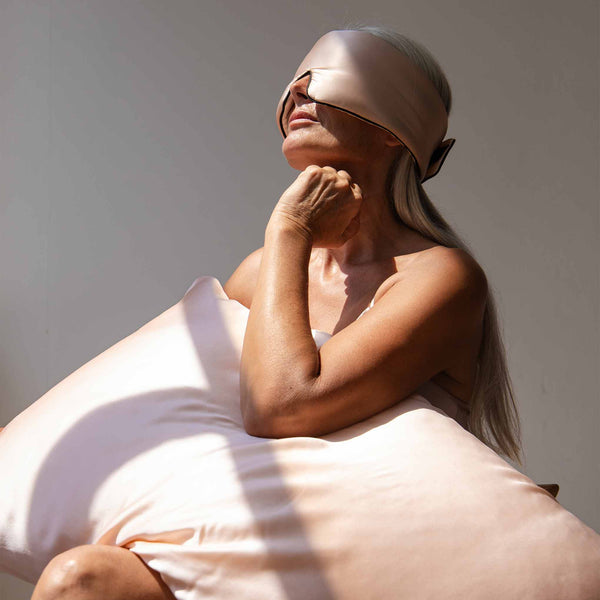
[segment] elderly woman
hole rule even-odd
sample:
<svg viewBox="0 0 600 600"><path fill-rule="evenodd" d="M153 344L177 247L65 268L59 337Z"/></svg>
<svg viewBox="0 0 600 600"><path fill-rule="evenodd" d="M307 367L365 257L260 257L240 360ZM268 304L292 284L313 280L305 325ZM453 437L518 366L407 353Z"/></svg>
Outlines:
<svg viewBox="0 0 600 600"><path fill-rule="evenodd" d="M335 30L323 36L304 59L280 100L277 113L286 161L301 173L279 199L266 226L264 245L244 260L223 287L229 297L250 308L241 360L241 410L246 430L252 436L272 438L324 435L352 425L392 406L423 385L433 387L444 396L451 415L485 443L512 458L519 459L518 424L492 299L482 268L428 199L421 184L438 172L454 140L444 140L451 101L448 84L437 63L421 45L382 27ZM115 545L78 546L54 558L45 568L32 600L164 599L176 597L157 574L134 553ZM484 431L484 424L494 436L495 442Z"/></svg>

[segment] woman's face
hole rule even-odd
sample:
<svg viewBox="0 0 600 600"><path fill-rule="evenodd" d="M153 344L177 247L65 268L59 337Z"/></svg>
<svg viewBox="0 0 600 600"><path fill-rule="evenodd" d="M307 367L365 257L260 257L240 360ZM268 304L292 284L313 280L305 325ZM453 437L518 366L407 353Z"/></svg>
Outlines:
<svg viewBox="0 0 600 600"><path fill-rule="evenodd" d="M287 102L291 102L290 120L287 129L287 136L282 143L282 151L291 167L298 170L303 170L311 164L344 168L353 164L371 162L385 151L389 151L399 144L398 140L388 132L346 112L326 105L313 102L306 94L309 77L307 76L292 83L290 87L290 96ZM314 120L299 119L293 120L294 114L300 111L307 112Z"/></svg>

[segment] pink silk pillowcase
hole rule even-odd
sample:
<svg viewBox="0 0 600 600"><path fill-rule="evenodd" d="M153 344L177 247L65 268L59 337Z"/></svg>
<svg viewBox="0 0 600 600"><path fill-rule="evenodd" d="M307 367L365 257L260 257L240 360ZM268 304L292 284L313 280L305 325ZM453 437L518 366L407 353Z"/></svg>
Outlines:
<svg viewBox="0 0 600 600"><path fill-rule="evenodd" d="M600 600L600 536L529 479L492 451L417 391L391 408L343 430L318 438L263 439L245 433L239 409L239 359L249 310L227 296L214 276L198 277L179 302L72 373L14 419L0 435L0 477L5 491L0 497L0 568L33 583L52 556L80 544L107 543L129 548L155 569L181 600L331 598L394 600L398 598L586 600Z"/></svg>

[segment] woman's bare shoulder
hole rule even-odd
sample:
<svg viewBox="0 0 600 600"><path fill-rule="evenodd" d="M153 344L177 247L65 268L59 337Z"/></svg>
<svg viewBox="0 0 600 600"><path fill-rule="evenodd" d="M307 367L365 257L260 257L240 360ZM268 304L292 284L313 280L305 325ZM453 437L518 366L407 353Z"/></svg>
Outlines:
<svg viewBox="0 0 600 600"><path fill-rule="evenodd" d="M235 270L224 285L223 288L228 297L239 302L248 308L250 307L254 293L263 251L263 246L248 255Z"/></svg>
<svg viewBox="0 0 600 600"><path fill-rule="evenodd" d="M486 276L484 270L474 257L467 251L461 248L437 245L423 251L415 253L414 257L410 255L411 260L406 264L401 261L408 257L397 257L397 262L398 270L395 275L402 279L413 276L418 277L430 271L435 267L442 268L449 268L453 267L469 273L471 277L483 284L486 282Z"/></svg>
<svg viewBox="0 0 600 600"><path fill-rule="evenodd" d="M469 282L474 286L487 295L488 284L486 275L484 270L472 254L466 250L461 248L440 246L438 250L438 259L445 262L446 265L455 267L458 273L465 273Z"/></svg>

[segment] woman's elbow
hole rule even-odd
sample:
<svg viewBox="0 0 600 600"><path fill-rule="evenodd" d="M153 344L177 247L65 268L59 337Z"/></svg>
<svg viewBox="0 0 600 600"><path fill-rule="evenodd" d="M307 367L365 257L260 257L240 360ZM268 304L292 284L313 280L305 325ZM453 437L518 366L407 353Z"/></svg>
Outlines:
<svg viewBox="0 0 600 600"><path fill-rule="evenodd" d="M245 429L248 434L256 437L271 438L275 437L272 425L273 405L272 397L276 397L276 393L268 393L263 390L250 390L248 386L243 385L240 394L240 405L243 423Z"/></svg>
<svg viewBox="0 0 600 600"><path fill-rule="evenodd" d="M281 390L275 390L252 393L246 388L241 394L241 409L243 424L247 433L251 436L275 439L300 435L295 428L296 419L293 418L294 411L292 409L294 402L286 398Z"/></svg>
<svg viewBox="0 0 600 600"><path fill-rule="evenodd" d="M270 431L267 415L256 410L253 406L251 402L242 403L242 418L245 431L250 435L256 437L271 438Z"/></svg>
<svg viewBox="0 0 600 600"><path fill-rule="evenodd" d="M268 438L272 438L274 437L265 425L264 421L256 418L248 418L247 416L243 416L243 422L244 428L247 434L255 437Z"/></svg>

